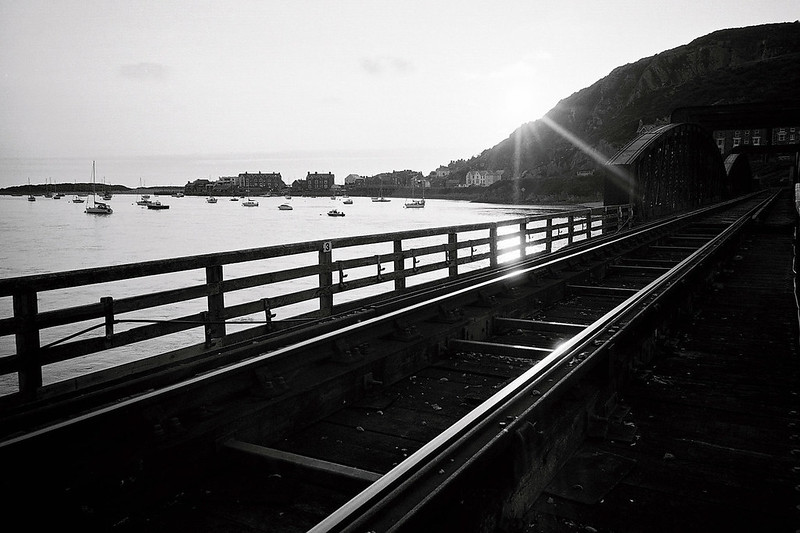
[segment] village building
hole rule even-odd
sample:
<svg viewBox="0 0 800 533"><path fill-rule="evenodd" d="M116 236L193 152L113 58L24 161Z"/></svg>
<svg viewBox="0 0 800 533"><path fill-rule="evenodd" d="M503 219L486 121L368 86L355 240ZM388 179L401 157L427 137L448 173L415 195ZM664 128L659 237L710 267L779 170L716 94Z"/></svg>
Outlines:
<svg viewBox="0 0 800 533"><path fill-rule="evenodd" d="M308 172L305 181L305 189L311 191L330 190L334 184L334 174L330 173L321 173L313 172L315 173Z"/></svg>
<svg viewBox="0 0 800 533"><path fill-rule="evenodd" d="M349 174L345 179L345 186L359 186L364 185L366 178L357 174Z"/></svg>
<svg viewBox="0 0 800 533"><path fill-rule="evenodd" d="M277 191L286 187L279 172L265 173L260 172L256 173L245 172L239 174L235 181L236 185L242 189L247 190L266 190Z"/></svg>
<svg viewBox="0 0 800 533"><path fill-rule="evenodd" d="M787 126L768 129L764 128L758 129L718 130L713 132L714 139L721 154L726 155L733 149L740 146L759 146L768 145L777 146L789 144L797 144L800 140L800 126Z"/></svg>
<svg viewBox="0 0 800 533"><path fill-rule="evenodd" d="M198 179L193 181L189 182L184 186L184 194L189 194L204 195L213 188L214 183L207 179Z"/></svg>
<svg viewBox="0 0 800 533"><path fill-rule="evenodd" d="M222 194L235 194L240 191L251 191L255 192L272 191L279 191L287 187L283 181L280 173L261 173L263 172L253 173L245 172L235 176L221 177L217 180L213 181L203 178L188 182L184 188L185 194L203 195Z"/></svg>
<svg viewBox="0 0 800 533"><path fill-rule="evenodd" d="M503 170L496 171L480 170L470 170L466 176L466 181L465 185L468 187L473 186L487 187L502 179Z"/></svg>

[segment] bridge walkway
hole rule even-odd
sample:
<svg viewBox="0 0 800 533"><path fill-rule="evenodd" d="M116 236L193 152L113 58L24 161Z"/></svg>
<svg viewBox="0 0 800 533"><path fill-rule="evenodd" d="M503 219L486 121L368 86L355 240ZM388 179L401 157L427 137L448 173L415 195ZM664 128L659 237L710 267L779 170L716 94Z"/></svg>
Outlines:
<svg viewBox="0 0 800 533"><path fill-rule="evenodd" d="M527 531L672 531L796 531L800 526L800 361L798 357L798 312L794 292L794 207L788 194L761 224L751 226L742 240L735 257L705 294L696 300L686 320L668 333L651 366L639 372L621 399L605 434L589 438L569 460L538 499L526 519Z"/></svg>

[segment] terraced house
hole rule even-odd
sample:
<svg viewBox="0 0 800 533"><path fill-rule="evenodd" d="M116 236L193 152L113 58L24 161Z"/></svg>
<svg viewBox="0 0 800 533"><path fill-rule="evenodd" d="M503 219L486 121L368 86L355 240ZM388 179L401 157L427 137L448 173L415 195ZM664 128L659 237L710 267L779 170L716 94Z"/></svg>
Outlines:
<svg viewBox="0 0 800 533"><path fill-rule="evenodd" d="M236 183L241 189L283 190L285 184L282 179L280 172L264 173L260 172L256 173L250 173L247 172L239 174Z"/></svg>

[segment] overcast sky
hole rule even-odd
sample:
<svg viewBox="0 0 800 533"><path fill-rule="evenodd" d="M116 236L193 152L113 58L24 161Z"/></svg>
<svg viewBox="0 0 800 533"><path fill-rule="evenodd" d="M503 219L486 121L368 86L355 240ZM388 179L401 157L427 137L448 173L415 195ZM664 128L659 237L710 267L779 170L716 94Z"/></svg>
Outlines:
<svg viewBox="0 0 800 533"><path fill-rule="evenodd" d="M595 82L616 67L683 44L718 29L800 19L798 0L689 0L629 1L475 0L197 1L169 0L141 1L0 0L0 157L60 157L273 152L297 150L421 150L441 155L439 162L470 157L506 138L518 125L541 117L561 99Z"/></svg>

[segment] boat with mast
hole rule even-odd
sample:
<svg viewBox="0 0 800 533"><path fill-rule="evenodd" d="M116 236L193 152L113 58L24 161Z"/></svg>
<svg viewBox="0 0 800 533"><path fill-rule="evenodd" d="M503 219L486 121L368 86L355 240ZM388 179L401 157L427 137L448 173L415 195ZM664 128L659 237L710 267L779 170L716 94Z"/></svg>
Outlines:
<svg viewBox="0 0 800 533"><path fill-rule="evenodd" d="M75 182L74 186L75 192L72 201L74 203L84 203L84 199L79 196L77 192L77 183Z"/></svg>
<svg viewBox="0 0 800 533"><path fill-rule="evenodd" d="M111 207L105 203L96 201L95 180L96 180L95 167L95 160L92 163L92 201L90 206L88 203L85 209L85 213L90 214L111 214L113 211Z"/></svg>
<svg viewBox="0 0 800 533"><path fill-rule="evenodd" d="M36 200L35 196L31 193L30 179L28 179L28 201L31 202L36 201Z"/></svg>
<svg viewBox="0 0 800 533"><path fill-rule="evenodd" d="M422 186L422 194L421 199L414 198L414 184L412 181L412 198L404 204L405 208L425 208L424 189L424 183Z"/></svg>
<svg viewBox="0 0 800 533"><path fill-rule="evenodd" d="M372 202L390 202L391 200L383 196L383 181L381 178L380 183L380 196L371 198Z"/></svg>
<svg viewBox="0 0 800 533"><path fill-rule="evenodd" d="M140 199L136 201L136 204L140 206L147 206L153 202L150 199L150 194L147 194L143 193L140 195ZM143 182L140 177L140 190L144 188Z"/></svg>

